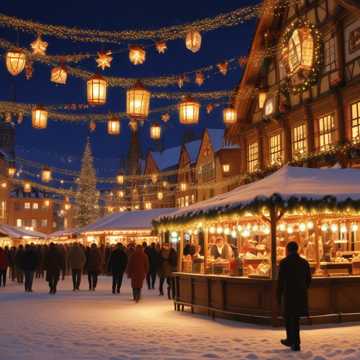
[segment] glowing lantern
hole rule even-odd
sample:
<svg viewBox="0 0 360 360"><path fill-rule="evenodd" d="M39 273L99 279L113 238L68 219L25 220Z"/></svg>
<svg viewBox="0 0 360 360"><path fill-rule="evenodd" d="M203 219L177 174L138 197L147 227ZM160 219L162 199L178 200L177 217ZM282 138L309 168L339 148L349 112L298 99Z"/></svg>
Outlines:
<svg viewBox="0 0 360 360"><path fill-rule="evenodd" d="M33 128L40 129L44 129L47 127L48 115L48 111L44 108L41 106L36 106L32 111L32 124Z"/></svg>
<svg viewBox="0 0 360 360"><path fill-rule="evenodd" d="M2 188L6 189L7 187L7 183L6 182L2 182L1 185Z"/></svg>
<svg viewBox="0 0 360 360"><path fill-rule="evenodd" d="M179 120L181 124L185 124L189 125L193 124L197 124L199 120L200 104L191 98L189 97L183 100L179 105Z"/></svg>
<svg viewBox="0 0 360 360"><path fill-rule="evenodd" d="M150 210L152 207L152 203L150 202L146 202L145 205L145 209Z"/></svg>
<svg viewBox="0 0 360 360"><path fill-rule="evenodd" d="M201 34L197 31L189 31L191 32L187 33L185 41L186 48L194 53L198 52L200 50L202 37L201 38Z"/></svg>
<svg viewBox="0 0 360 360"><path fill-rule="evenodd" d="M91 122L90 120L89 127L90 132L94 132L96 129L96 123L92 120Z"/></svg>
<svg viewBox="0 0 360 360"><path fill-rule="evenodd" d="M32 183L26 182L25 182L23 186L23 191L26 193L30 193L32 189L31 184Z"/></svg>
<svg viewBox="0 0 360 360"><path fill-rule="evenodd" d="M158 200L162 200L164 196L163 197L163 192L158 192L157 195Z"/></svg>
<svg viewBox="0 0 360 360"><path fill-rule="evenodd" d="M26 56L24 52L20 50L14 50L12 51L8 51L6 54L6 65L7 69L11 75L16 76L21 73L24 69L26 64Z"/></svg>
<svg viewBox="0 0 360 360"><path fill-rule="evenodd" d="M151 139L155 140L159 140L161 138L161 134L162 130L160 125L157 123L153 123L150 128L150 135Z"/></svg>
<svg viewBox="0 0 360 360"><path fill-rule="evenodd" d="M230 164L223 164L222 166L224 174L225 173L229 173L230 171Z"/></svg>
<svg viewBox="0 0 360 360"><path fill-rule="evenodd" d="M121 126L120 120L115 116L111 116L113 117L110 117L107 123L107 128L108 134L112 135L116 135L120 134Z"/></svg>
<svg viewBox="0 0 360 360"><path fill-rule="evenodd" d="M259 109L263 109L267 98L267 92L263 91L260 91L258 95L258 105Z"/></svg>
<svg viewBox="0 0 360 360"><path fill-rule="evenodd" d="M180 184L180 190L182 191L186 191L187 189L187 184L183 182L183 183Z"/></svg>
<svg viewBox="0 0 360 360"><path fill-rule="evenodd" d="M119 198L123 198L124 196L124 191L118 191L118 196Z"/></svg>
<svg viewBox="0 0 360 360"><path fill-rule="evenodd" d="M14 177L16 173L16 169L15 165L11 164L10 164L8 168L8 176L13 177Z"/></svg>
<svg viewBox="0 0 360 360"><path fill-rule="evenodd" d="M144 63L146 58L146 54L145 49L139 46L130 46L129 49L129 59L131 63L135 65L142 64Z"/></svg>
<svg viewBox="0 0 360 360"><path fill-rule="evenodd" d="M44 182L50 182L52 179L52 173L50 169L48 168L44 168L41 173L41 180Z"/></svg>
<svg viewBox="0 0 360 360"><path fill-rule="evenodd" d="M224 108L223 113L223 121L225 125L232 125L236 123L237 121L237 113L235 109L231 107L226 107L228 108Z"/></svg>
<svg viewBox="0 0 360 360"><path fill-rule="evenodd" d="M70 210L71 208L71 204L67 203L66 203L64 207L66 211Z"/></svg>
<svg viewBox="0 0 360 360"><path fill-rule="evenodd" d="M44 206L47 207L51 206L50 205L50 200L45 200L44 202Z"/></svg>
<svg viewBox="0 0 360 360"><path fill-rule="evenodd" d="M154 173L151 177L152 183L156 184L155 183L157 182L158 178L159 177L155 174Z"/></svg>
<svg viewBox="0 0 360 360"><path fill-rule="evenodd" d="M107 95L107 81L102 77L98 75L93 75L87 82L87 102L92 105L102 105L106 103Z"/></svg>
<svg viewBox="0 0 360 360"><path fill-rule="evenodd" d="M144 120L148 116L149 112L150 98L150 92L143 86L141 82L137 82L134 86L127 90L127 100L126 109L127 115L131 118L140 120Z"/></svg>
<svg viewBox="0 0 360 360"><path fill-rule="evenodd" d="M116 179L118 184L122 185L123 183L124 185L124 175L121 171L117 176Z"/></svg>
<svg viewBox="0 0 360 360"><path fill-rule="evenodd" d="M64 66L57 66L59 67L54 67L51 71L51 81L57 84L66 84L68 74Z"/></svg>

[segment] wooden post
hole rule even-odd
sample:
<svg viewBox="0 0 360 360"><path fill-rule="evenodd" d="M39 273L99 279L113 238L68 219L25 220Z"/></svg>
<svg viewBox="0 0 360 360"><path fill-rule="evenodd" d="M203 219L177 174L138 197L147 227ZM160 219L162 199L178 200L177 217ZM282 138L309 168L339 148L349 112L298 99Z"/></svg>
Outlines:
<svg viewBox="0 0 360 360"><path fill-rule="evenodd" d="M204 229L204 273L206 273L207 266L208 260L208 233L208 229Z"/></svg>
<svg viewBox="0 0 360 360"><path fill-rule="evenodd" d="M320 267L320 256L319 241L320 233L319 229L320 225L320 221L317 221L315 225L315 257L316 265L314 275L321 275L322 273Z"/></svg>
<svg viewBox="0 0 360 360"><path fill-rule="evenodd" d="M183 256L184 242L184 231L181 231L180 234L179 248L178 255L178 271L181 272L182 272L183 268L182 264L183 260Z"/></svg>
<svg viewBox="0 0 360 360"><path fill-rule="evenodd" d="M271 320L272 325L275 326L277 325L278 309L276 292L277 286L277 222L278 218L275 206L271 206L270 211L270 216L271 238L271 291L272 295L271 302L272 309Z"/></svg>

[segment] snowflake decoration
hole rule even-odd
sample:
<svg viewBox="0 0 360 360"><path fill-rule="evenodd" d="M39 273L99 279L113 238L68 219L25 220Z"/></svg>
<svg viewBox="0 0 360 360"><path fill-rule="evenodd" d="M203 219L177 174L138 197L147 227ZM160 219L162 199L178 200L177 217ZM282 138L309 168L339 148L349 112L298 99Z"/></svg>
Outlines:
<svg viewBox="0 0 360 360"><path fill-rule="evenodd" d="M160 42L156 42L155 47L156 45L156 49L159 54L164 54L167 49L167 46L165 41L158 41Z"/></svg>
<svg viewBox="0 0 360 360"><path fill-rule="evenodd" d="M200 86L204 83L205 79L204 74L201 72L196 72L195 81L195 83L199 86Z"/></svg>
<svg viewBox="0 0 360 360"><path fill-rule="evenodd" d="M31 43L31 46L33 54L34 55L44 56L46 54L47 46L48 48L48 44L47 42L42 40L40 36L38 36L36 40Z"/></svg>
<svg viewBox="0 0 360 360"><path fill-rule="evenodd" d="M221 74L225 76L227 75L228 69L228 63L226 60L225 62L217 64L218 69Z"/></svg>
<svg viewBox="0 0 360 360"><path fill-rule="evenodd" d="M112 60L113 60L112 53L111 51L106 51L108 52L99 52L97 53L98 57L96 60L97 64L97 67L99 67L103 70L108 67L109 68L110 68Z"/></svg>
<svg viewBox="0 0 360 360"><path fill-rule="evenodd" d="M161 116L161 120L165 123L167 123L170 119L170 115L169 113L165 113Z"/></svg>

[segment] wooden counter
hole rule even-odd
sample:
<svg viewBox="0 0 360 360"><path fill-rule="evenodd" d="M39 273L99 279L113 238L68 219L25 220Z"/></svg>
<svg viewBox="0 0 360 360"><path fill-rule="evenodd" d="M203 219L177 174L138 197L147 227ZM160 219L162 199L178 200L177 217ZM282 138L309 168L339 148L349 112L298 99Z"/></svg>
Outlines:
<svg viewBox="0 0 360 360"><path fill-rule="evenodd" d="M206 313L212 317L219 316L254 323L269 324L276 326L281 324L282 318L277 316L278 312L275 294L276 286L271 279L251 279L244 277L234 277L218 275L206 275L186 273L175 273L175 310L182 311L187 307L193 312ZM360 320L360 276L348 276L344 277L314 277L309 293L310 319L304 319L305 323L316 324Z"/></svg>

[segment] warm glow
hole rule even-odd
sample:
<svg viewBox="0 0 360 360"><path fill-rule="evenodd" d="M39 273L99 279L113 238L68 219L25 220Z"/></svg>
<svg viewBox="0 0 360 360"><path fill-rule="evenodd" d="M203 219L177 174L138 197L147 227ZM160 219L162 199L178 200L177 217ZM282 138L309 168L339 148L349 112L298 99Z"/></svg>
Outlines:
<svg viewBox="0 0 360 360"><path fill-rule="evenodd" d="M44 202L44 206L47 207L51 206L50 205L50 200L45 200Z"/></svg>
<svg viewBox="0 0 360 360"><path fill-rule="evenodd" d="M150 135L151 139L155 140L159 140L161 138L161 134L162 130L160 125L157 123L153 123L150 127Z"/></svg>
<svg viewBox="0 0 360 360"><path fill-rule="evenodd" d="M67 203L64 205L64 209L67 211L71 209L71 204Z"/></svg>
<svg viewBox="0 0 360 360"><path fill-rule="evenodd" d="M1 187L5 189L6 187L7 189L7 183L6 182L2 182L1 185Z"/></svg>
<svg viewBox="0 0 360 360"><path fill-rule="evenodd" d="M29 182L25 182L23 186L23 190L26 194L27 193L31 192L32 188L31 184Z"/></svg>
<svg viewBox="0 0 360 360"><path fill-rule="evenodd" d="M121 173L119 173L116 178L118 184L120 184L120 185L124 183L124 175Z"/></svg>
<svg viewBox="0 0 360 360"><path fill-rule="evenodd" d="M109 119L107 123L107 128L108 134L113 135L119 135L120 133L121 128L121 124L119 119L115 117L113 117Z"/></svg>
<svg viewBox="0 0 360 360"><path fill-rule="evenodd" d="M154 173L151 177L152 183L156 184L155 183L157 182L158 178L159 177L155 174Z"/></svg>
<svg viewBox="0 0 360 360"><path fill-rule="evenodd" d="M119 198L123 198L124 196L124 191L118 191L118 196Z"/></svg>
<svg viewBox="0 0 360 360"><path fill-rule="evenodd" d="M158 200L162 200L164 196L163 197L163 192L158 192L157 195Z"/></svg>
<svg viewBox="0 0 360 360"><path fill-rule="evenodd" d="M8 176L12 177L15 176L16 172L16 167L11 165L8 167Z"/></svg>
<svg viewBox="0 0 360 360"><path fill-rule="evenodd" d="M258 105L259 109L263 109L267 98L267 92L263 91L260 91L258 95Z"/></svg>
<svg viewBox="0 0 360 360"><path fill-rule="evenodd" d="M98 75L93 75L87 82L87 102L92 105L102 105L106 103L107 95L107 81L102 77Z"/></svg>
<svg viewBox="0 0 360 360"><path fill-rule="evenodd" d="M150 202L146 202L145 205L145 209L150 210L152 207L152 203Z"/></svg>
<svg viewBox="0 0 360 360"><path fill-rule="evenodd" d="M143 86L141 82L137 82L135 85L127 90L127 98L126 109L127 115L131 118L140 119L138 120L143 120L148 117L149 112L150 98L150 92Z"/></svg>
<svg viewBox="0 0 360 360"><path fill-rule="evenodd" d="M129 51L129 59L132 64L137 65L145 63L146 55L145 49L139 46L130 46Z"/></svg>
<svg viewBox="0 0 360 360"><path fill-rule="evenodd" d="M59 67L54 67L51 71L51 81L57 84L66 84L68 74L67 73L66 69L62 66L57 66Z"/></svg>
<svg viewBox="0 0 360 360"><path fill-rule="evenodd" d="M52 173L50 169L48 168L44 168L41 173L41 180L44 182L50 182L52 179Z"/></svg>
<svg viewBox="0 0 360 360"><path fill-rule="evenodd" d="M26 57L25 53L20 50L15 50L13 51L8 51L6 54L6 65L7 69L11 75L16 76L21 73L24 69L26 64Z"/></svg>
<svg viewBox="0 0 360 360"><path fill-rule="evenodd" d="M198 52L200 50L201 46L201 42L202 38L200 33L197 31L189 31L191 32L187 33L185 41L186 47L188 49L194 53Z"/></svg>
<svg viewBox="0 0 360 360"><path fill-rule="evenodd" d="M200 104L191 98L185 98L179 105L179 120L181 124L188 124L186 125L196 124L199 122L199 118Z"/></svg>
<svg viewBox="0 0 360 360"><path fill-rule="evenodd" d="M44 108L40 106L36 107L32 110L32 126L35 128L40 129L44 129L47 127L48 115L48 111Z"/></svg>
<svg viewBox="0 0 360 360"><path fill-rule="evenodd" d="M227 107L229 108L224 108L223 113L223 121L225 125L232 125L236 123L237 121L237 113L235 109L231 107Z"/></svg>
<svg viewBox="0 0 360 360"><path fill-rule="evenodd" d="M183 183L180 184L180 190L182 191L186 191L187 189L187 184L183 182Z"/></svg>
<svg viewBox="0 0 360 360"><path fill-rule="evenodd" d="M230 164L223 164L222 166L224 174L225 173L231 172L230 171Z"/></svg>

